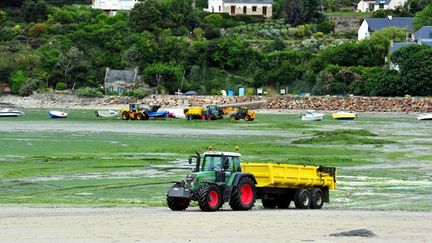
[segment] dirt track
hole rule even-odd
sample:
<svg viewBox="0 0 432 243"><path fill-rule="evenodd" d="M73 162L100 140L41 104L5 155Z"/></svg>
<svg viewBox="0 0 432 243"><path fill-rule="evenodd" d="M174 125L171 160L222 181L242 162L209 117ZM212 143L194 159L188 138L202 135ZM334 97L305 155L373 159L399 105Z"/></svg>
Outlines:
<svg viewBox="0 0 432 243"><path fill-rule="evenodd" d="M248 212L235 212L228 210L212 213L206 213L193 209L183 212L174 212L164 208L41 208L0 208L0 242L7 242L181 242L293 242L305 241L328 242L362 242L366 241L379 242L430 242L430 233L432 229L432 213L391 211L387 212L381 211L316 210L266 210L258 208ZM348 230L369 229L378 236L372 238L352 237L334 237L328 235Z"/></svg>

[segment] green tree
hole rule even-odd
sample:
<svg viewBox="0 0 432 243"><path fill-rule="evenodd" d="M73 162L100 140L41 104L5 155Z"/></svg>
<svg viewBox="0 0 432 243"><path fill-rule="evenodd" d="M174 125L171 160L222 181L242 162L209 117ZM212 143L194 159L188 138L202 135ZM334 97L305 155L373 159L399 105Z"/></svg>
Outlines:
<svg viewBox="0 0 432 243"><path fill-rule="evenodd" d="M318 8L319 4L319 0L285 0L283 11L287 22L295 26L302 24L309 23L312 19L321 17Z"/></svg>
<svg viewBox="0 0 432 243"><path fill-rule="evenodd" d="M21 87L25 82L28 78L28 77L24 71L22 70L18 70L11 74L11 75L9 78L10 86L11 84L11 89L12 93L18 93Z"/></svg>
<svg viewBox="0 0 432 243"><path fill-rule="evenodd" d="M405 41L407 33L409 33L409 31L407 29L403 29L395 27L389 27L373 32L371 38L372 39L385 39L390 42L390 41L401 42Z"/></svg>
<svg viewBox="0 0 432 243"><path fill-rule="evenodd" d="M144 69L143 76L144 76L144 80L149 81L152 85L160 87L165 87L170 93L174 93L179 87L180 89L180 84L182 79L183 71L180 67L175 64L156 63L150 65Z"/></svg>
<svg viewBox="0 0 432 243"><path fill-rule="evenodd" d="M85 62L84 53L77 48L75 47L71 47L67 52L63 53L60 54L58 58L57 66L64 81L67 86L69 82L70 81L71 81L72 76L72 72L77 70L84 66Z"/></svg>
<svg viewBox="0 0 432 243"><path fill-rule="evenodd" d="M432 95L432 47L425 45L409 45L399 49L393 53L391 57L391 61L395 64L399 66L400 76L405 85L407 93L413 95L428 96Z"/></svg>
<svg viewBox="0 0 432 243"><path fill-rule="evenodd" d="M378 68L373 68L375 69L370 70L364 84L365 94L372 96L400 96L404 95L405 88L406 88L404 83L399 75L398 71Z"/></svg>
<svg viewBox="0 0 432 243"><path fill-rule="evenodd" d="M21 11L25 20L28 22L41 22L47 19L48 15L48 7L46 3L42 0L25 0L21 8Z"/></svg>
<svg viewBox="0 0 432 243"><path fill-rule="evenodd" d="M0 24L2 24L7 18L6 12L5 12L2 10L0 10Z"/></svg>
<svg viewBox="0 0 432 243"><path fill-rule="evenodd" d="M417 30L424 26L431 26L432 24L432 4L429 5L421 11L416 13L413 23L413 26L415 30Z"/></svg>
<svg viewBox="0 0 432 243"><path fill-rule="evenodd" d="M161 19L160 3L156 0L147 0L143 2L136 4L134 8L130 11L129 16L129 25L137 31L141 32L145 30L154 31L158 26L158 24Z"/></svg>

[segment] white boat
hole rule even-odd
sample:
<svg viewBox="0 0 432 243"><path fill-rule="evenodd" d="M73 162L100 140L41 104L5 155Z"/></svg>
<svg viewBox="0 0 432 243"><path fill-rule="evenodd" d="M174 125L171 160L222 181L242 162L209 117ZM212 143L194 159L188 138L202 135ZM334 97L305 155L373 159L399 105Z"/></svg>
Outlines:
<svg viewBox="0 0 432 243"><path fill-rule="evenodd" d="M67 118L68 114L68 113L60 111L49 111L48 114L51 118Z"/></svg>
<svg viewBox="0 0 432 243"><path fill-rule="evenodd" d="M417 119L420 120L432 120L432 113L423 113L425 114L421 114L417 116Z"/></svg>
<svg viewBox="0 0 432 243"><path fill-rule="evenodd" d="M324 114L322 113L320 113L314 110L308 110L302 117L301 115L301 120L304 121L322 121Z"/></svg>
<svg viewBox="0 0 432 243"><path fill-rule="evenodd" d="M0 117L17 117L25 114L23 113L25 112L23 112L9 108L5 108L5 109L0 110Z"/></svg>
<svg viewBox="0 0 432 243"><path fill-rule="evenodd" d="M115 117L119 115L118 111L112 110L98 110L94 112L97 117Z"/></svg>
<svg viewBox="0 0 432 243"><path fill-rule="evenodd" d="M357 118L357 114L356 114L352 112L341 111L339 112L333 113L332 116L333 119L342 120L353 120Z"/></svg>

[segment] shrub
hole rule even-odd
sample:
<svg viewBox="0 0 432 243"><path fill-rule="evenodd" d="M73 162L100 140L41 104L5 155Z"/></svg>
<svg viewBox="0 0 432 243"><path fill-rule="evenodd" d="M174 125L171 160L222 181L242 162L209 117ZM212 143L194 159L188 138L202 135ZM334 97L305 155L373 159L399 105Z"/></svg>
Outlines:
<svg viewBox="0 0 432 243"><path fill-rule="evenodd" d="M9 78L10 83L11 85L11 89L12 93L18 93L19 90L24 83L28 78L25 72L21 70L18 70L11 74L11 75Z"/></svg>
<svg viewBox="0 0 432 243"><path fill-rule="evenodd" d="M140 99L144 98L152 94L152 91L148 88L139 87L139 88L133 90L132 92L132 96L133 96Z"/></svg>
<svg viewBox="0 0 432 243"><path fill-rule="evenodd" d="M55 90L60 90L58 91L66 90L67 88L66 84L62 82L58 82L55 87Z"/></svg>
<svg viewBox="0 0 432 243"><path fill-rule="evenodd" d="M48 28L47 28L46 24L42 23L38 23L29 28L28 33L30 36L34 37L38 37L46 33L47 33Z"/></svg>
<svg viewBox="0 0 432 243"><path fill-rule="evenodd" d="M219 28L222 27L222 23L223 19L221 15L217 14L211 14L207 16L203 19L204 24L205 23Z"/></svg>
<svg viewBox="0 0 432 243"><path fill-rule="evenodd" d="M76 95L84 97L103 97L103 94L99 91L95 89L89 88L80 88L75 91Z"/></svg>
<svg viewBox="0 0 432 243"><path fill-rule="evenodd" d="M253 96L255 93L255 89L253 88L248 87L250 88L246 88L245 92L245 96Z"/></svg>
<svg viewBox="0 0 432 243"><path fill-rule="evenodd" d="M25 82L20 88L18 92L19 95L24 96L28 96L32 94L33 92L33 91L37 90L41 83L41 81L36 79L29 79L25 81Z"/></svg>
<svg viewBox="0 0 432 243"><path fill-rule="evenodd" d="M194 39L199 41L203 40L204 34L203 30L202 29L198 27L199 28L195 28L193 31L193 35Z"/></svg>
<svg viewBox="0 0 432 243"><path fill-rule="evenodd" d="M317 26L317 31L319 32L323 32L321 33L327 34L331 33L334 29L335 24L333 22L329 21L324 21Z"/></svg>

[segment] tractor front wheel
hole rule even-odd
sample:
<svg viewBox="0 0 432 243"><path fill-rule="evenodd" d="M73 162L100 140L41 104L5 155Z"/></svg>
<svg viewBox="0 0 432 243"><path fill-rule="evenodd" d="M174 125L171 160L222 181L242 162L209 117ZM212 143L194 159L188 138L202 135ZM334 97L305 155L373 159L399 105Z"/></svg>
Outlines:
<svg viewBox="0 0 432 243"><path fill-rule="evenodd" d="M240 181L238 185L235 187L233 192L232 193L229 204L233 210L250 210L253 206L255 202L255 192L256 190L254 181L249 177L243 177Z"/></svg>
<svg viewBox="0 0 432 243"><path fill-rule="evenodd" d="M248 115L247 114L244 118L245 121L250 121L251 119L252 118Z"/></svg>
<svg viewBox="0 0 432 243"><path fill-rule="evenodd" d="M231 115L230 118L232 120L238 120L237 116L235 115Z"/></svg>
<svg viewBox="0 0 432 243"><path fill-rule="evenodd" d="M204 186L199 190L198 195L198 202L199 206L202 211L215 211L219 210L222 206L223 202L223 199L219 188L215 185L210 184Z"/></svg>
<svg viewBox="0 0 432 243"><path fill-rule="evenodd" d="M143 120L144 116L143 113L138 113L136 116L137 120Z"/></svg>
<svg viewBox="0 0 432 243"><path fill-rule="evenodd" d="M130 116L128 112L124 111L124 113L123 111L121 117L122 119L123 120L129 120Z"/></svg>
<svg viewBox="0 0 432 243"><path fill-rule="evenodd" d="M182 211L188 208L188 207L190 203L190 199L186 198L174 197L168 197L167 195L167 204L170 209L174 211Z"/></svg>

